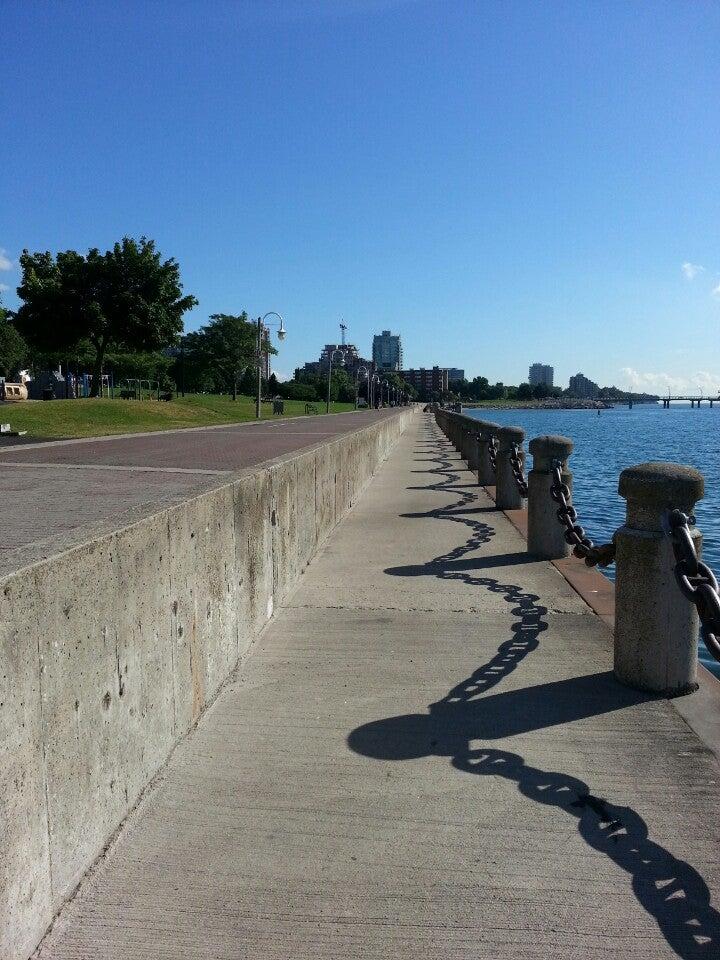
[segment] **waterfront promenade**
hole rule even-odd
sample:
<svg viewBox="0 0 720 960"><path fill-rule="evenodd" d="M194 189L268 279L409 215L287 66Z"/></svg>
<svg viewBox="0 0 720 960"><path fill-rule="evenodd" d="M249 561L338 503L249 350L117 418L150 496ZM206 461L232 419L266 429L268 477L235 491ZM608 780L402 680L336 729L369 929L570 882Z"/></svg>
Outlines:
<svg viewBox="0 0 720 960"><path fill-rule="evenodd" d="M4 445L0 439L0 544L0 575L136 520L150 511L158 510L215 487L243 469L355 431L393 413L386 409L304 417L106 437Z"/></svg>
<svg viewBox="0 0 720 960"><path fill-rule="evenodd" d="M489 958L710 958L720 955L720 825L716 814L719 773L715 757L670 703L621 687L613 680L611 632L550 563L530 560L523 538L475 481L430 416L416 416L387 460L276 612L231 682L172 756L39 948L42 960L200 960L362 958L443 960Z"/></svg>

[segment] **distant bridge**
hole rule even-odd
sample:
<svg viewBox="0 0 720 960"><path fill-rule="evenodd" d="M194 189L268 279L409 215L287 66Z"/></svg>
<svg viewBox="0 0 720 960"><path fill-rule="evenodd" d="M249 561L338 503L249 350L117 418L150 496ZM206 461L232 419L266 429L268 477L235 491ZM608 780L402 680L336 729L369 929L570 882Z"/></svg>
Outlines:
<svg viewBox="0 0 720 960"><path fill-rule="evenodd" d="M714 402L720 403L720 391L717 396L712 396L706 397L702 395L698 396L686 395L669 395L664 398L660 398L664 408L668 409L670 405L671 401L689 401L692 408L696 405L699 409L701 402L708 401L712 409Z"/></svg>

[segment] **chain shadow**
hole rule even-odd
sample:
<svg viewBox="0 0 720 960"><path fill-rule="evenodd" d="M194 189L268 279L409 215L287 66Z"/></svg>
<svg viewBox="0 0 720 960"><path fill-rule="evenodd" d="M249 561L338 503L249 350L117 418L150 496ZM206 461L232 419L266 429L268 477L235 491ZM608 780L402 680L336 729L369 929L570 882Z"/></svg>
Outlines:
<svg viewBox="0 0 720 960"><path fill-rule="evenodd" d="M698 871L649 838L648 825L636 811L594 795L587 783L570 775L529 766L520 755L487 747L473 748L474 741L505 737L623 708L650 698L618 684L610 672L541 685L489 697L485 694L510 674L526 656L538 647L540 634L547 629L546 612L536 596L492 578L474 575L473 571L494 565L498 558L462 558L493 537L493 528L481 521L459 514L475 497L461 492L460 499L443 507L404 516L433 518L460 523L469 528L470 536L464 544L426 563L386 569L389 575L457 579L501 595L512 607L512 637L501 644L494 656L427 709L427 713L390 717L364 724L349 733L347 744L354 752L377 760L398 761L430 756L448 757L457 770L479 776L498 776L515 784L523 796L572 817L585 844L607 857L631 877L632 890L639 904L653 917L669 946L684 960L709 959L720 955L720 914L710 904L710 891ZM436 440L436 467L428 471L439 479L422 489L456 493L459 478L446 454L446 443Z"/></svg>

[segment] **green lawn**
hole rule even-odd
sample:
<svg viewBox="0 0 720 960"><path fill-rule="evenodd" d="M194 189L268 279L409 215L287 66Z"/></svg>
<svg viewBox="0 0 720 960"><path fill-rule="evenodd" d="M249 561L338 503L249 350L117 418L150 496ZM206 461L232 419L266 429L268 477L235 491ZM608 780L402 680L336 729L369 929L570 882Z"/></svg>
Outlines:
<svg viewBox="0 0 720 960"><path fill-rule="evenodd" d="M199 395L188 395L172 402L98 399L41 401L0 404L0 422L11 424L12 429L27 431L28 435L40 438L70 438L150 431L255 420L255 404L253 399L243 396L234 401L231 396ZM305 415L305 401L285 401L285 417ZM330 413L353 411L353 403L332 403ZM271 403L263 403L262 419L273 419ZM325 403L315 403L318 413L325 413Z"/></svg>

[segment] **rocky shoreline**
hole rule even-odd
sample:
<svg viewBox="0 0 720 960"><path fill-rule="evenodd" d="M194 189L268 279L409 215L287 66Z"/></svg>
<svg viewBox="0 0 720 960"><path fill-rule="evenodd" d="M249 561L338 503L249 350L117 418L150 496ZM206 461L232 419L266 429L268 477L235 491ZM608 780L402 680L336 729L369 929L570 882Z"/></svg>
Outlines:
<svg viewBox="0 0 720 960"><path fill-rule="evenodd" d="M511 409L532 410L547 409L558 410L563 409L592 410L611 409L616 405L611 402L593 399L546 398L541 400L515 401L497 401L477 403L464 403L462 408L471 409Z"/></svg>

